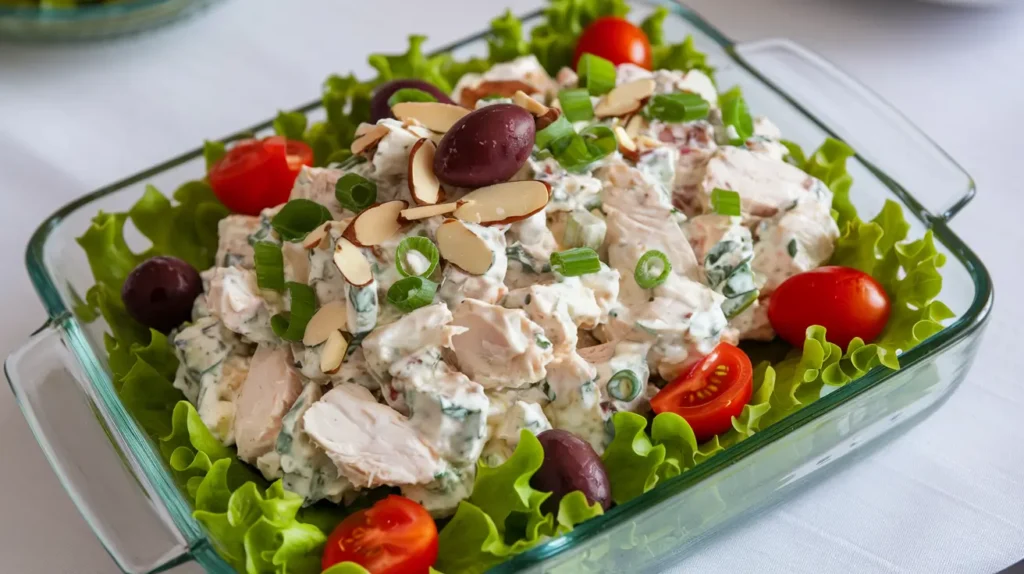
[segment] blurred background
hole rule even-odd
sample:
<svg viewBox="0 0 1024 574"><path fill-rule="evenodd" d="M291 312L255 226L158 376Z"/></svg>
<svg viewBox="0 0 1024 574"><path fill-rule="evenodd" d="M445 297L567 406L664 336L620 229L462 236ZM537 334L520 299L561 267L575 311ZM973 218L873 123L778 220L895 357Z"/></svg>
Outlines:
<svg viewBox="0 0 1024 574"><path fill-rule="evenodd" d="M881 452L813 487L753 521L732 528L680 566L680 572L995 572L1024 557L1024 465L1019 454L1024 437L1017 413L1024 399L998 390L1013 388L1024 365L1012 334L1024 317L1013 290L1024 277L1016 264L1024 233L1015 216L1024 208L1018 187L1018 128L1024 125L1024 80L1019 71L1024 55L1024 2L986 0L689 0L688 4L737 41L786 36L818 52L892 102L976 177L980 196L952 225L989 266L1000 294L978 361L964 386L938 413ZM225 0L179 23L135 35L84 43L0 42L0 233L4 241L0 290L5 330L0 331L0 357L17 347L45 318L21 263L24 246L36 224L69 200L115 180L316 97L322 80L332 72L370 73L365 54L405 49L407 34L423 33L434 48L481 30L505 7L522 14L540 7L543 0L372 0ZM115 569L46 464L10 394L0 392L0 504L5 518L0 523L0 571L23 574L100 574ZM0 10L37 3L0 0Z"/></svg>

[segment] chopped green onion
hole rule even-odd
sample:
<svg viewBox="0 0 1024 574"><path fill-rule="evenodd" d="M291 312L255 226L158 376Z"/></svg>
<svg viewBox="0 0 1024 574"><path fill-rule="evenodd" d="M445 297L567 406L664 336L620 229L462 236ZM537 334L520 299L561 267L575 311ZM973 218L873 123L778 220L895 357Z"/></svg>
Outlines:
<svg viewBox="0 0 1024 574"><path fill-rule="evenodd" d="M563 114L559 116L557 120L545 128L535 134L535 145L542 150L550 148L551 144L564 137L575 133L573 127Z"/></svg>
<svg viewBox="0 0 1024 574"><path fill-rule="evenodd" d="M593 249L587 248L574 248L565 251L553 253L550 259L550 263L552 270L566 277L577 276L598 272L601 268L601 263L597 253Z"/></svg>
<svg viewBox="0 0 1024 574"><path fill-rule="evenodd" d="M577 210L571 212L567 220L563 236L563 244L572 247L585 247L596 250L600 248L604 241L607 230L607 224L603 219L587 211Z"/></svg>
<svg viewBox="0 0 1024 574"><path fill-rule="evenodd" d="M631 369L623 369L612 375L607 384L608 393L617 400L627 402L631 401L637 397L641 391L641 383L639 379Z"/></svg>
<svg viewBox="0 0 1024 574"><path fill-rule="evenodd" d="M579 133L584 141L590 155L589 160L591 163L600 160L613 152L617 149L618 145L617 139L613 131L610 127L602 125L595 125L586 128Z"/></svg>
<svg viewBox="0 0 1024 574"><path fill-rule="evenodd" d="M754 303L759 298L759 290L754 290L745 292L728 298L721 303L721 308L727 319L731 319L740 314Z"/></svg>
<svg viewBox="0 0 1024 574"><path fill-rule="evenodd" d="M436 102L437 98L425 91L414 88L403 88L394 92L388 99L388 106L391 107L399 103L406 102Z"/></svg>
<svg viewBox="0 0 1024 574"><path fill-rule="evenodd" d="M396 282L388 289L387 300L404 312L409 312L432 303L438 285L432 281L416 276L409 276Z"/></svg>
<svg viewBox="0 0 1024 574"><path fill-rule="evenodd" d="M330 153L324 163L328 166L339 167L349 160L353 155L350 149L344 148L340 148Z"/></svg>
<svg viewBox="0 0 1024 574"><path fill-rule="evenodd" d="M404 238L399 244L396 250L396 266L400 274L404 277L430 277L439 264L439 253L437 248L431 240L425 237L417 236ZM424 272L416 273L414 269L407 268L408 262L406 258L410 251L421 255L428 261L428 267Z"/></svg>
<svg viewBox="0 0 1024 574"><path fill-rule="evenodd" d="M594 112L589 92L585 89L579 88L580 89L564 90L559 92L558 97L564 116L571 122L587 121L594 117Z"/></svg>
<svg viewBox="0 0 1024 574"><path fill-rule="evenodd" d="M327 208L316 202L306 199L294 199L287 202L279 212L271 219L271 225L284 241L298 241L304 238L308 233L324 223L331 220L331 215Z"/></svg>
<svg viewBox="0 0 1024 574"><path fill-rule="evenodd" d="M346 173L335 183L335 195L337 200L345 209L357 213L373 204L377 198L377 184L364 177L354 173Z"/></svg>
<svg viewBox="0 0 1024 574"><path fill-rule="evenodd" d="M597 96L602 95L610 91L615 87L616 77L615 65L610 61L586 52L579 59L576 71L579 78L579 83L587 88L591 95Z"/></svg>
<svg viewBox="0 0 1024 574"><path fill-rule="evenodd" d="M719 99L723 124L734 129L737 137L732 140L735 145L746 140L753 135L753 121L746 103L738 86L724 93L720 94Z"/></svg>
<svg viewBox="0 0 1024 574"><path fill-rule="evenodd" d="M738 192L719 188L715 188L712 192L710 197L713 210L716 214L730 216L741 216L741 199Z"/></svg>
<svg viewBox="0 0 1024 574"><path fill-rule="evenodd" d="M572 170L584 167L590 163L590 151L585 140L579 135L574 132L551 144L551 151L555 158L561 166L567 170Z"/></svg>
<svg viewBox="0 0 1024 574"><path fill-rule="evenodd" d="M253 245L254 251L255 270L257 278L257 284L259 288L281 291L285 288L284 267L283 256L281 246L267 241L258 241Z"/></svg>
<svg viewBox="0 0 1024 574"><path fill-rule="evenodd" d="M710 107L707 101L697 94L685 92L666 94L658 94L652 97L646 108L646 114L650 117L667 123L681 123L704 119L708 116Z"/></svg>
<svg viewBox="0 0 1024 574"><path fill-rule="evenodd" d="M306 326L315 313L316 309L316 296L312 287L302 283L288 282L286 286L291 298L291 311L274 315L271 319L271 327L276 336L288 341L301 341L304 335Z"/></svg>
<svg viewBox="0 0 1024 574"><path fill-rule="evenodd" d="M660 285L666 281L672 270L671 264L667 257L663 252L656 250L650 250L643 254L638 261L634 274L635 280L640 287L646 289L651 289Z"/></svg>

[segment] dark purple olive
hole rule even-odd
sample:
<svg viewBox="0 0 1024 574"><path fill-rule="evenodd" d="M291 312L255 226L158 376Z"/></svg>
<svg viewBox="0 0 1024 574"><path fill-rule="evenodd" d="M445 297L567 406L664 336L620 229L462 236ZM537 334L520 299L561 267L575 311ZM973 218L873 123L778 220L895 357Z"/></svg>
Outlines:
<svg viewBox="0 0 1024 574"><path fill-rule="evenodd" d="M202 293L203 287L199 273L188 263L175 257L160 256L149 259L136 266L128 276L121 291L121 297L129 314L141 324L166 334L176 327L190 320L194 300Z"/></svg>
<svg viewBox="0 0 1024 574"><path fill-rule="evenodd" d="M434 172L443 183L459 187L480 187L509 180L526 162L533 149L535 137L535 119L525 108L512 104L493 104L478 109L468 114L455 123L444 136L438 145L434 160Z"/></svg>
<svg viewBox="0 0 1024 574"><path fill-rule="evenodd" d="M438 102L450 104L454 103L445 93L435 86L425 81L414 79L399 79L384 83L377 88L372 95L370 104L371 122L375 123L384 118L394 118L388 100L398 89L409 88L421 90L430 94L436 98Z"/></svg>
<svg viewBox="0 0 1024 574"><path fill-rule="evenodd" d="M541 467L533 476L530 483L534 489L552 493L542 507L542 511L557 513L558 505L564 496L574 491L582 491L590 503L599 503L605 511L611 506L611 486L605 468L600 458L589 443L570 432L560 429L551 429L536 435L544 449L544 459Z"/></svg>

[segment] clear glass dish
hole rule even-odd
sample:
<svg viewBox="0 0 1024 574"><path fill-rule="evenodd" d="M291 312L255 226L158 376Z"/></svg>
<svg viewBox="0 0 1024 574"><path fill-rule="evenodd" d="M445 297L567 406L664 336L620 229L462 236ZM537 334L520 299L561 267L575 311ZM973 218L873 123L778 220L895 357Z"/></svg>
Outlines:
<svg viewBox="0 0 1024 574"><path fill-rule="evenodd" d="M101 4L70 6L54 6L55 2L44 2L42 7L30 2L4 0L0 5L0 39L33 40L79 40L105 38L136 32L170 23L194 14L214 4L218 0L118 0Z"/></svg>
<svg viewBox="0 0 1024 574"><path fill-rule="evenodd" d="M901 202L912 224L912 238L932 230L947 261L941 298L958 316L948 327L901 357L901 371L876 370L650 492L497 567L492 572L653 572L682 553L690 552L721 525L773 503L792 488L839 466L914 424L942 404L964 378L972 362L993 301L992 285L985 267L947 224L975 193L973 181L954 161L892 108L823 59L784 39L735 45L689 9L671 4L674 15L665 23L666 38L675 42L692 33L698 48L707 52L723 87L740 84L753 112L771 117L789 138L810 149L830 135L847 141L860 153L848 167L855 180L853 201L863 214L875 214L887 198ZM156 572L186 561L195 561L211 573L231 572L195 519L155 448L121 405L111 384L102 343L103 324L82 324L70 313L76 293L84 293L93 281L83 253L75 241L98 210L122 211L141 196L146 182L168 190L204 172L203 158L197 149L74 201L47 219L33 236L27 249L27 267L51 320L5 363L7 376L31 428L71 497L122 570L133 573ZM483 33L446 48L461 56L484 53ZM653 5L637 2L634 15L642 17ZM323 110L314 102L300 109L315 116ZM270 120L233 136L269 129Z"/></svg>

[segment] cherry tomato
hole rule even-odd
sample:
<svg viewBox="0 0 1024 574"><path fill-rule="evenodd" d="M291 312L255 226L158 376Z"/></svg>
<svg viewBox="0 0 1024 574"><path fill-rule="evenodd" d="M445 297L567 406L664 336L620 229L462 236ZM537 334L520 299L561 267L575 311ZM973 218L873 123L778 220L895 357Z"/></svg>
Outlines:
<svg viewBox="0 0 1024 574"><path fill-rule="evenodd" d="M287 140L279 135L259 140L242 140L230 149L225 156L213 165L209 174L209 180L214 192L223 204L234 212L249 215L258 215L262 209L279 205L287 200L295 180L302 166L312 164L313 153L310 147L303 142Z"/></svg>
<svg viewBox="0 0 1024 574"><path fill-rule="evenodd" d="M438 534L435 522L424 508L410 499L396 495L390 495L369 509L356 512L342 521L328 538L322 558L322 569L347 561L358 563L372 574L427 574L436 559L438 551Z"/></svg>
<svg viewBox="0 0 1024 574"><path fill-rule="evenodd" d="M752 395L753 369L750 360L744 352L729 343L719 343L712 352L691 368L689 372L681 376L662 389L650 402L655 413L673 412L684 418L692 428L699 443L730 429L732 417L739 416Z"/></svg>
<svg viewBox="0 0 1024 574"><path fill-rule="evenodd" d="M652 68L652 50L647 36L640 28L623 18L609 16L597 19L586 28L579 39L573 61L574 68L583 53L589 53L610 61L617 66L624 63L631 63L649 70Z"/></svg>
<svg viewBox="0 0 1024 574"><path fill-rule="evenodd" d="M781 284L771 296L767 313L772 326L779 336L796 347L803 347L807 328L813 325L825 326L827 340L839 346L845 350L853 338L859 337L867 343L872 342L883 330L888 320L891 308L889 298L882 286L872 276L855 269L837 266L826 266L792 276Z"/></svg>

